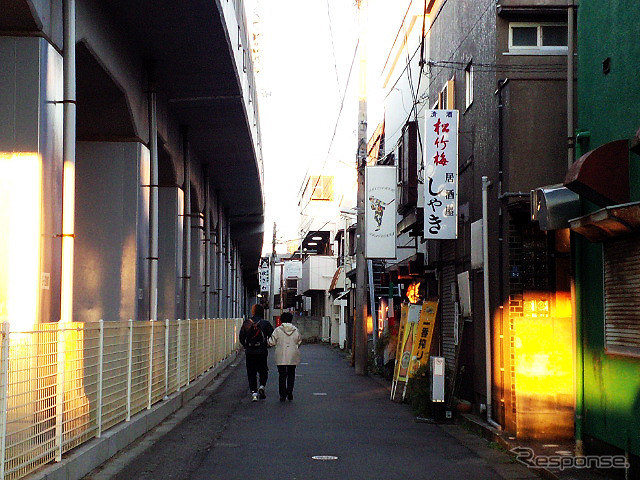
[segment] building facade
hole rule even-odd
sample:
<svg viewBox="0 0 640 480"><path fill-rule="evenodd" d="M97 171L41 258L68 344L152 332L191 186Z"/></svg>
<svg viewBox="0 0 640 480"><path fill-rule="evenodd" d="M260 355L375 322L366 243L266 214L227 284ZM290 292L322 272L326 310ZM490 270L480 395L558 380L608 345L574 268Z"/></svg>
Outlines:
<svg viewBox="0 0 640 480"><path fill-rule="evenodd" d="M439 323L433 353L446 357L449 400L457 397L469 400L480 414L488 412L489 420L522 438L572 438L574 421L574 328L571 312L568 223L558 230L544 231L531 216L530 191L542 186L562 183L567 167L567 54L568 50L567 1L451 1L429 1L408 13L388 57L382 85L386 90L384 151L380 156L379 164L396 164L398 171L398 260L386 262L388 276L382 280L404 287L419 283L420 298L439 298ZM425 113L431 109L458 110L458 234L455 240L429 240L425 234L424 220L426 175L423 156L426 128ZM394 306L407 299L404 295L395 297ZM488 255L483 255L483 241L488 242Z"/></svg>
<svg viewBox="0 0 640 480"><path fill-rule="evenodd" d="M572 256L576 271L576 307L578 346L578 390L576 436L589 453L627 453L632 465L629 478L637 477L639 469L640 439L637 433L640 428L640 322L638 315L639 206L640 196L639 120L637 113L640 102L637 78L640 73L637 60L640 46L636 40L640 32L636 19L640 13L640 5L631 1L607 1L607 8L597 1L580 1L578 12L578 97L577 160L567 173L565 185L580 195L580 213L571 222L574 238Z"/></svg>

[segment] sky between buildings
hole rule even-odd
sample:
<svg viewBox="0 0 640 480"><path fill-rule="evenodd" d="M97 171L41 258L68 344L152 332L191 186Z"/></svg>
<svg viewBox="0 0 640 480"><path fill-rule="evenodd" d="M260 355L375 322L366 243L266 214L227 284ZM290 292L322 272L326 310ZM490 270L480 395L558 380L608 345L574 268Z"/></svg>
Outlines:
<svg viewBox="0 0 640 480"><path fill-rule="evenodd" d="M247 21L255 36L254 59L259 100L265 187L265 231L264 254L271 251L273 222L277 224L277 252L285 253L287 241L299 238L300 210L298 204L299 194L307 175L336 175L336 189L353 190L354 185L345 185L340 182L353 184L357 143L358 87L359 64L356 50L358 45L358 11L354 0L246 0ZM368 120L369 136L383 117L380 94L380 74L393 40L412 1L408 0L370 0L368 5L367 72ZM355 197L343 199L343 207L348 208L354 205Z"/></svg>

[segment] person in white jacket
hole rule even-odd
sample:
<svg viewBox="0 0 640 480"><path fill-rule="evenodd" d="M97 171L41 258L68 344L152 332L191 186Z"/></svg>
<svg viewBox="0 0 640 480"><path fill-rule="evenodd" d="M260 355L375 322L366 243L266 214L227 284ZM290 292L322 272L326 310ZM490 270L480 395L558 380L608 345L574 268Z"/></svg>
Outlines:
<svg viewBox="0 0 640 480"><path fill-rule="evenodd" d="M283 312L281 316L281 325L274 330L272 335L268 339L268 345L275 348L275 361L278 369L279 377L279 389L280 401L293 400L293 391L294 387L296 366L300 363L300 357L299 346L302 340L299 330L291 323L293 317L291 313L287 312Z"/></svg>

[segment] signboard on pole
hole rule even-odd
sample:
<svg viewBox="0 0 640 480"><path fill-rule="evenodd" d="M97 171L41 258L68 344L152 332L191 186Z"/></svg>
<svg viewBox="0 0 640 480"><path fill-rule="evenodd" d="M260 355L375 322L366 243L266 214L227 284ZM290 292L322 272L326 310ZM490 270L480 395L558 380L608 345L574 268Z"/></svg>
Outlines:
<svg viewBox="0 0 640 480"><path fill-rule="evenodd" d="M426 115L425 128L424 162L425 172L424 238L440 240L457 238L458 208L458 110L429 110Z"/></svg>
<svg viewBox="0 0 640 480"><path fill-rule="evenodd" d="M396 258L396 166L367 166L365 172L365 258Z"/></svg>
<svg viewBox="0 0 640 480"><path fill-rule="evenodd" d="M270 276L269 257L263 257L260 259L259 272L259 283L261 292L268 292L270 283Z"/></svg>

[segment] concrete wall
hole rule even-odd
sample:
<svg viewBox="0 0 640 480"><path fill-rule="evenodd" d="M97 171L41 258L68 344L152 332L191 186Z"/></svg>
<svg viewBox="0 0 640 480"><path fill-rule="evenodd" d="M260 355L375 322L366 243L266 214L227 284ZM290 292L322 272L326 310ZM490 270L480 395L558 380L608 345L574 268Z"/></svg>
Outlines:
<svg viewBox="0 0 640 480"><path fill-rule="evenodd" d="M182 249L182 222L180 221L182 212L179 192L182 192L176 187L165 187L159 189L159 242L158 319L179 319L181 315L178 309L179 300L182 290L182 283L180 279L182 268L182 257L180 253Z"/></svg>
<svg viewBox="0 0 640 480"><path fill-rule="evenodd" d="M147 319L143 293L146 274L148 235L148 209L139 208L145 204L144 174L148 167L148 149L137 143L79 142L77 147L76 166L76 221L74 285L74 321L112 321L132 319L136 320Z"/></svg>
<svg viewBox="0 0 640 480"><path fill-rule="evenodd" d="M292 323L299 329L304 342L318 342L322 340L322 325L323 317L317 316L294 316Z"/></svg>
<svg viewBox="0 0 640 480"><path fill-rule="evenodd" d="M57 235L61 234L62 174L62 124L63 104L54 102L62 100L62 56L42 38L16 37L0 37L0 153L33 153L38 155L41 168L41 184L33 186L36 190L41 189L42 199L40 227L41 231L41 251L40 274L50 279L47 288L34 285L30 286L39 298L32 299L38 304L38 318L28 320L35 322L58 321L60 309L60 263L61 239ZM14 178L19 182L34 182L38 180L27 178ZM31 255L35 252L8 252L13 256L21 254Z"/></svg>

